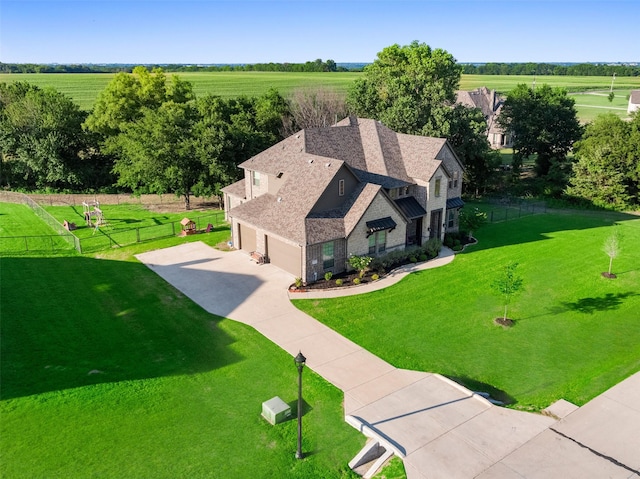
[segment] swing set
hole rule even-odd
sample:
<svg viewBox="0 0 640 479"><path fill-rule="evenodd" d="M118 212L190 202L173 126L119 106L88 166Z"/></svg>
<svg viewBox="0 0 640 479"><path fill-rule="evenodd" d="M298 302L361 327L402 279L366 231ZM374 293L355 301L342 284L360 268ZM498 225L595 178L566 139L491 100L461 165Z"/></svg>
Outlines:
<svg viewBox="0 0 640 479"><path fill-rule="evenodd" d="M98 230L100 226L104 226L107 224L103 212L100 208L99 202L97 200L89 203L83 201L83 212L84 218L88 226L94 228L94 233Z"/></svg>

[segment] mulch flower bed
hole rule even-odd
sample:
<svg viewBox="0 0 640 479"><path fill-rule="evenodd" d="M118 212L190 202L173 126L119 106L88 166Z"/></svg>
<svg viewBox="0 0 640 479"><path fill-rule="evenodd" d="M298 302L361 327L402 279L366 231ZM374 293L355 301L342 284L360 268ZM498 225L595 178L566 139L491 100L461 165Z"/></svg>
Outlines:
<svg viewBox="0 0 640 479"><path fill-rule="evenodd" d="M346 273L335 275L328 281L324 279L324 278L312 283L303 284L300 288L296 288L295 284L292 284L289 288L290 291L299 291L322 290L354 286L358 286L353 281L360 276L356 271L346 275ZM380 277L384 276L374 271L368 271L360 280L360 284L366 284L373 281L372 277L375 273ZM335 284L338 279L342 280L342 285Z"/></svg>
<svg viewBox="0 0 640 479"><path fill-rule="evenodd" d="M498 317L494 319L495 323L502 326L506 328L513 326L515 323L515 321L508 318Z"/></svg>

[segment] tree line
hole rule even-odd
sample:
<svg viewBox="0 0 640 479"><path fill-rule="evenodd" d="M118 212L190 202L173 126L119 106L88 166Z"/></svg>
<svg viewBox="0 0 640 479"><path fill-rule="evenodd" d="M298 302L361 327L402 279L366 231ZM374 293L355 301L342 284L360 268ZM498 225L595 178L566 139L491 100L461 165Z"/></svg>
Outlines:
<svg viewBox="0 0 640 479"><path fill-rule="evenodd" d="M188 209L191 195L204 196L218 195L223 187L241 179L242 172L237 165L300 129L328 126L349 114L378 120L396 132L447 138L465 166L464 192L477 195L492 193L551 197L620 209L639 206L640 160L640 114L626 122L612 115L602 116L585 128L579 124L573 99L560 87L519 85L506 97L499 123L514 136L512 169L504 173L500 154L490 148L487 138L487 121L480 110L454 103L463 69L447 51L416 42L407 46L393 45L382 50L344 96L326 88L299 90L286 99L273 89L258 97L223 98L211 95L196 98L191 83L173 74L170 79L162 69L134 68L132 73L118 73L100 94L91 112L84 112L66 96L49 87L44 89L22 82L0 85L0 186L15 189L61 191L124 191L136 193L173 193L183 196ZM534 175L519 175L524 164L535 163Z"/></svg>
<svg viewBox="0 0 640 479"><path fill-rule="evenodd" d="M614 74L621 77L640 76L640 66L629 64L613 64L591 63L569 64L539 63L527 62L529 63L505 63L461 64L463 74L491 75L524 75L585 76L610 76ZM144 65L150 70L161 68L166 72L207 72L230 71L304 72L334 72L361 71L368 63L352 64L348 67L338 65L331 59L325 60L318 59L301 63L278 63L272 62L266 63L210 65L161 64L154 64ZM107 73L132 72L136 65L116 64L103 65L85 64L60 64L4 63L0 62L0 73Z"/></svg>
<svg viewBox="0 0 640 479"><path fill-rule="evenodd" d="M463 73L467 74L490 75L514 75L569 76L613 76L611 75L630 77L640 76L640 65L624 64L584 63L576 64L535 63L497 63L475 64L463 64Z"/></svg>
<svg viewBox="0 0 640 479"><path fill-rule="evenodd" d="M300 63L276 63L272 62L266 63L206 65L164 64L149 64L144 66L150 70L161 68L166 72L207 72L230 71L255 71L278 72L335 72L360 71L361 67L349 68L338 66L334 60L329 59L325 61L321 59ZM104 65L88 64L71 64L65 65L61 64L5 63L0 62L0 73L114 73L125 72L132 73L134 68L139 65L113 64Z"/></svg>

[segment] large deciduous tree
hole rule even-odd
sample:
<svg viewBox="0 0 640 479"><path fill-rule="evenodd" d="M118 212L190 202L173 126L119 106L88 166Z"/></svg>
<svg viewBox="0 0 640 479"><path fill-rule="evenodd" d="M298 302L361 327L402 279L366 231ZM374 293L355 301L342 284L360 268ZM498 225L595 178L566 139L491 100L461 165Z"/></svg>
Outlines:
<svg viewBox="0 0 640 479"><path fill-rule="evenodd" d="M479 108L472 108L458 104L453 107L450 114L451 118L444 133L459 157L465 165L464 184L465 191L477 195L484 193L489 185L493 172L500 162L500 157L498 152L491 149L486 135L487 123L482 112Z"/></svg>
<svg viewBox="0 0 640 479"><path fill-rule="evenodd" d="M560 88L553 88L546 84L536 89L520 83L507 97L498 120L502 127L513 133L514 166L518 171L524 160L535 155L536 172L539 176L562 182L568 166L567 155L574 143L580 139L582 131L574 105L575 101L567 95L566 89Z"/></svg>
<svg viewBox="0 0 640 479"><path fill-rule="evenodd" d="M198 120L197 108L191 103L177 103L170 101L164 103L157 109L145 109L141 118L137 121L124 126L114 145L119 154L114 170L118 175L118 184L130 188L137 193L160 193L172 192L184 197L186 209L190 209L190 194L203 195L212 193L209 178L209 169L206 163L207 159L198 154L198 140L193 134L193 128Z"/></svg>
<svg viewBox="0 0 640 479"><path fill-rule="evenodd" d="M393 130L403 133L447 138L467 169L466 179L471 190L477 192L484 189L496 160L490 149L486 136L487 123L480 110L460 105L454 105L462 69L456 62L452 55L441 49L432 49L428 45L415 41L405 46L393 45L382 50L373 64L366 66L362 78L355 81L347 96L347 104L351 112L360 116L377 119Z"/></svg>
<svg viewBox="0 0 640 479"><path fill-rule="evenodd" d="M156 110L165 102L185 103L195 98L193 93L191 84L174 75L171 84L167 84L167 79L162 69L154 69L151 73L143 66L134 67L132 74L119 72L99 95L92 111L86 121L87 128L108 138L112 137L122 132L125 126L142 118L146 109Z"/></svg>
<svg viewBox="0 0 640 479"><path fill-rule="evenodd" d="M2 182L15 187L60 189L65 188L96 187L102 184L93 171L99 164L92 136L83 131L82 124L86 116L72 100L63 94L51 88L42 89L36 86L21 82L10 84L0 83L0 154L2 158Z"/></svg>
<svg viewBox="0 0 640 479"><path fill-rule="evenodd" d="M460 81L461 69L451 54L441 49L432 49L428 45L414 41L410 45L400 46L396 44L383 49L372 64L365 67L363 77L355 81L347 96L347 102L352 112L359 116L377 119L395 131L412 134L440 136L449 117L450 107L455 101L455 93Z"/></svg>
<svg viewBox="0 0 640 479"><path fill-rule="evenodd" d="M599 115L592 123L587 126L582 140L576 143L575 152L576 160L573 164L573 174L570 180L570 184L566 191L569 195L585 199L597 206L620 209L640 204L639 192L640 188L640 115L636 114L629 123L612 114Z"/></svg>

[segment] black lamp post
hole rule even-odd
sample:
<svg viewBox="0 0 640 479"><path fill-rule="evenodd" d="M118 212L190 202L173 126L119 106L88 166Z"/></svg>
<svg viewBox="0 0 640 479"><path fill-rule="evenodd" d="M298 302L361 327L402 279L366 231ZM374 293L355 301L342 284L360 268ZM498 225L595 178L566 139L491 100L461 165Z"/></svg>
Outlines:
<svg viewBox="0 0 640 479"><path fill-rule="evenodd" d="M302 373L306 360L306 359L300 351L294 360L298 370L298 404L297 408L298 432L297 445L296 458L301 459L304 457L302 451Z"/></svg>

